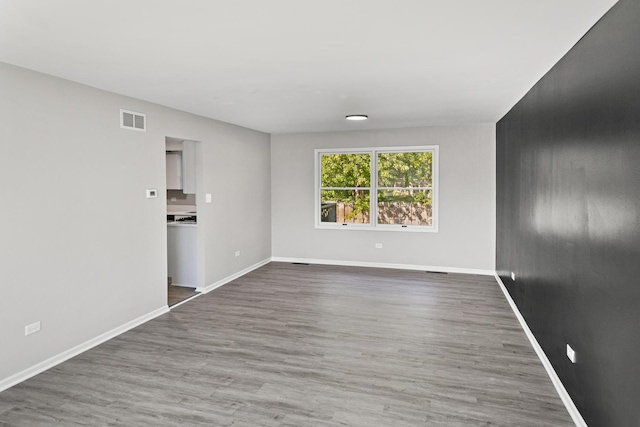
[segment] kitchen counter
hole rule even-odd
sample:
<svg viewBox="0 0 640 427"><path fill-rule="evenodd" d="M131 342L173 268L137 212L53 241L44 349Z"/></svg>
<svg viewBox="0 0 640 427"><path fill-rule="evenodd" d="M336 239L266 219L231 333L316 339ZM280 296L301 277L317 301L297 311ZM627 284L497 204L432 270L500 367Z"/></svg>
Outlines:
<svg viewBox="0 0 640 427"><path fill-rule="evenodd" d="M196 206L192 205L167 205L167 215L197 215L197 211Z"/></svg>

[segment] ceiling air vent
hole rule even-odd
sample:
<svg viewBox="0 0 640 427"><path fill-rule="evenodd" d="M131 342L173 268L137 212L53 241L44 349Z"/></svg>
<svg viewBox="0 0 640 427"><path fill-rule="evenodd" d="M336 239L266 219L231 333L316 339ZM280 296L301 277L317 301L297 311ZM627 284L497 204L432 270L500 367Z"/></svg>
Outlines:
<svg viewBox="0 0 640 427"><path fill-rule="evenodd" d="M120 116L121 128L139 131L146 131L146 116L145 114L122 109L120 111Z"/></svg>

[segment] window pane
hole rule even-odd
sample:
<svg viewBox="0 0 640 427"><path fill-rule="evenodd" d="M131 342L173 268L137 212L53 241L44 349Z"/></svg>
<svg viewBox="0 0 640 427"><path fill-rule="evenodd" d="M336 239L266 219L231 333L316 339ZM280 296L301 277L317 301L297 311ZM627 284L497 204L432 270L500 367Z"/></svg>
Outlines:
<svg viewBox="0 0 640 427"><path fill-rule="evenodd" d="M370 164L371 154L323 154L321 157L321 187L370 187Z"/></svg>
<svg viewBox="0 0 640 427"><path fill-rule="evenodd" d="M432 187L432 168L433 152L405 152L403 153L378 153L377 161L378 167L378 187Z"/></svg>
<svg viewBox="0 0 640 427"><path fill-rule="evenodd" d="M321 195L320 214L321 222L369 224L370 190L322 190Z"/></svg>
<svg viewBox="0 0 640 427"><path fill-rule="evenodd" d="M378 224L424 225L429 226L433 225L432 216L432 190L384 190L377 192L378 196Z"/></svg>

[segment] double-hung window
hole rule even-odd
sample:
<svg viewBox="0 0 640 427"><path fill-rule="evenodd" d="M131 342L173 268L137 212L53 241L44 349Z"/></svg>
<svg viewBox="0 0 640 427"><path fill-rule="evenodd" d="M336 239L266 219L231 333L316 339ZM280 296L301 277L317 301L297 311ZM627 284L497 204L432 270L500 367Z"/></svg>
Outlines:
<svg viewBox="0 0 640 427"><path fill-rule="evenodd" d="M315 149L316 171L316 228L323 228L413 231L437 231L437 212L438 146L421 146L417 147L398 147L355 149Z"/></svg>

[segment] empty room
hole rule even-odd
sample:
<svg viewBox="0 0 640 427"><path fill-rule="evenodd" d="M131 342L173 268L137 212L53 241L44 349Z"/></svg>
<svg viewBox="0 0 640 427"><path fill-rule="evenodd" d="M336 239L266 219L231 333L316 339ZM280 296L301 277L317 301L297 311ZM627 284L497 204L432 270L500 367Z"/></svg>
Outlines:
<svg viewBox="0 0 640 427"><path fill-rule="evenodd" d="M0 231L0 426L640 426L640 340L640 195L640 4L637 0L443 1L169 0L0 0L0 175L4 183Z"/></svg>

